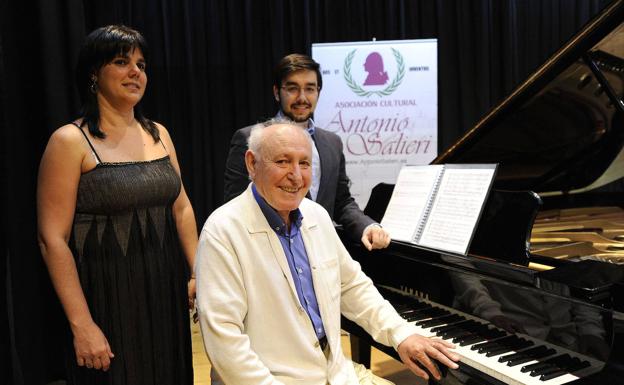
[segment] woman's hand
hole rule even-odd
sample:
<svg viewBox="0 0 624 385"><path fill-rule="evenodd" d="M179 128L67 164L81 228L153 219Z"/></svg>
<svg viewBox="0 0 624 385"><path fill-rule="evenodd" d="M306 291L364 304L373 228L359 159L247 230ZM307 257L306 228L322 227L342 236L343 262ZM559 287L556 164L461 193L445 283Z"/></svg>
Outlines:
<svg viewBox="0 0 624 385"><path fill-rule="evenodd" d="M195 277L191 277L188 282L188 305L191 312L194 308L195 310L193 314L192 315L192 319L193 323L197 323L199 319L198 312L196 308L195 309L196 290L196 281Z"/></svg>
<svg viewBox="0 0 624 385"><path fill-rule="evenodd" d="M191 277L188 282L187 287L188 285L188 305L190 310L194 309L194 304L196 296L196 281L194 277Z"/></svg>
<svg viewBox="0 0 624 385"><path fill-rule="evenodd" d="M71 328L74 336L74 345L78 366L83 366L100 370L107 371L110 366L111 360L114 356L106 338L99 327L93 321L83 326L76 326Z"/></svg>

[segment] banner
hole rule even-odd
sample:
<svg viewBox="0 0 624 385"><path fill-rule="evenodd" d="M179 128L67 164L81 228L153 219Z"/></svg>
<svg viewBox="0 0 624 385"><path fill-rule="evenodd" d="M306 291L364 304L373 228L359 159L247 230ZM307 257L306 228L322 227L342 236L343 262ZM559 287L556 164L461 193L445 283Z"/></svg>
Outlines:
<svg viewBox="0 0 624 385"><path fill-rule="evenodd" d="M316 125L339 135L343 142L347 173L352 182L351 193L362 208L366 205L372 188L380 182L394 183L403 164L427 164L437 156L437 39L421 40L381 41L312 44L312 56L320 65L323 78L323 86L314 116Z"/></svg>

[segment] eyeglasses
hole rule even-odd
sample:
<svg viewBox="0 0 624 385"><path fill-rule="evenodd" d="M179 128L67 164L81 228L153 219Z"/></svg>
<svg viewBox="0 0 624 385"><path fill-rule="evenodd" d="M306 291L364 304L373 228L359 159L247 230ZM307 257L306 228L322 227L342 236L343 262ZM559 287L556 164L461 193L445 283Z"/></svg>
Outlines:
<svg viewBox="0 0 624 385"><path fill-rule="evenodd" d="M287 85L279 87L283 89L290 97L299 96L301 91L303 91L304 96L312 96L316 94L317 94L320 89L320 87L316 86L305 86L302 88L296 85Z"/></svg>

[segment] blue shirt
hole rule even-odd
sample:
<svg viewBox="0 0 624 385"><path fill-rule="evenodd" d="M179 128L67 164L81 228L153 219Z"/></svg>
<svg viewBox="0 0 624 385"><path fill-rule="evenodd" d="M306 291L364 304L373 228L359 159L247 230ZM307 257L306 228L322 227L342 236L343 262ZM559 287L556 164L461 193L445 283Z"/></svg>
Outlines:
<svg viewBox="0 0 624 385"><path fill-rule="evenodd" d="M272 229L274 230L278 237L285 253L301 306L305 309L311 321L317 336L320 339L325 336L325 331L323 325L315 292L313 282L309 261L300 230L301 222L303 218L299 209L291 211L291 223L289 232L284 222L277 212L259 195L254 184L252 188L253 195Z"/></svg>

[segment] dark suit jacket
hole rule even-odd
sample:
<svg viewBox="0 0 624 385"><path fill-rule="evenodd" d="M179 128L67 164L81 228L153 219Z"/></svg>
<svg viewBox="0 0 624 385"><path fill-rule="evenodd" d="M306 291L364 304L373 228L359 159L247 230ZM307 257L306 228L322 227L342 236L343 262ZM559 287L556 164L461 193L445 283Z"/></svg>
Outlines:
<svg viewBox="0 0 624 385"><path fill-rule="evenodd" d="M375 222L360 210L349 191L350 180L346 174L342 142L338 135L316 127L314 138L319 155L321 166L321 179L316 202L325 208L336 223L342 225L350 236L355 240L359 240L365 227ZM224 186L224 200L227 202L244 191L250 182L244 160L244 155L247 149L247 142L252 126L249 126L236 131L232 137L229 154L226 164Z"/></svg>

